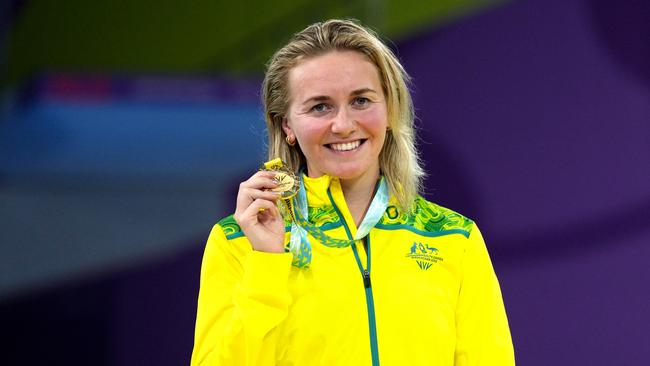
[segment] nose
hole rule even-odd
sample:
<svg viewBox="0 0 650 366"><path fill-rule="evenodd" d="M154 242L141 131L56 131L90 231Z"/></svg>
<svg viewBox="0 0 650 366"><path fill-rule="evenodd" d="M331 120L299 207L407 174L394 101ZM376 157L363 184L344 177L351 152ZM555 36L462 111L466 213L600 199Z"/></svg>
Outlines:
<svg viewBox="0 0 650 366"><path fill-rule="evenodd" d="M345 109L347 108L339 108L336 114L331 122L331 131L336 134L344 137L348 136L354 132L357 128L357 124L350 112Z"/></svg>

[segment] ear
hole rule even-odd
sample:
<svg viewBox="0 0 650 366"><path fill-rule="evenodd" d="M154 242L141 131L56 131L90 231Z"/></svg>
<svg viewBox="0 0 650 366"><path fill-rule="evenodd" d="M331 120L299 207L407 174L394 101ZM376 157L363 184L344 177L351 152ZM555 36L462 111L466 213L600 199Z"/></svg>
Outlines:
<svg viewBox="0 0 650 366"><path fill-rule="evenodd" d="M294 135L292 130L289 124L289 122L286 116L284 117L282 117L282 128L286 135L286 136L290 136Z"/></svg>

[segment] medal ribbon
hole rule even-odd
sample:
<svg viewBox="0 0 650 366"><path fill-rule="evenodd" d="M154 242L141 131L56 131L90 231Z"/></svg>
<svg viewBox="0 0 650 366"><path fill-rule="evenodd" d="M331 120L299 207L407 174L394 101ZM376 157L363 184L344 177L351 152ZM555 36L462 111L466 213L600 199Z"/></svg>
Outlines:
<svg viewBox="0 0 650 366"><path fill-rule="evenodd" d="M300 268L308 267L311 262L312 256L312 247L308 237L308 233L319 242L328 247L345 248L366 237L370 231L379 221L388 207L389 197L388 188L384 178L382 175L376 193L364 218L355 235L353 240L346 240L334 238L326 234L319 228L312 224L308 220L308 205L305 186L301 178L300 181L300 187L298 193L293 200L292 211L294 220L292 221L289 251L294 254L293 265ZM339 220L345 220L341 216Z"/></svg>

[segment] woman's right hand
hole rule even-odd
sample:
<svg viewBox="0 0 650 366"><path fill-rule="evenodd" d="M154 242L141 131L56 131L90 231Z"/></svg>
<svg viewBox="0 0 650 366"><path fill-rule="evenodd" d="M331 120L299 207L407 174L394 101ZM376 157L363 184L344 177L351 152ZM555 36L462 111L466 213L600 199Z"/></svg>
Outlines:
<svg viewBox="0 0 650 366"><path fill-rule="evenodd" d="M277 207L276 203L280 196L278 192L269 191L279 185L275 180L275 173L270 171L259 171L250 178L240 184L234 218L250 242L254 250L272 253L284 253L284 239L285 231L284 220Z"/></svg>

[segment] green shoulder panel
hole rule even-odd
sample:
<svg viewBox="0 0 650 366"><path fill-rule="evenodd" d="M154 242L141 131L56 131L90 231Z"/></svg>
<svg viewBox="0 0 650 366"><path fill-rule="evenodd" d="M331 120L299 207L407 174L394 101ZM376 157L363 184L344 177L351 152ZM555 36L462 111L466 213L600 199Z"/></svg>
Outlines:
<svg viewBox="0 0 650 366"><path fill-rule="evenodd" d="M459 233L468 237L471 231L473 225L473 221L451 210L430 202L419 196L415 201L413 210L407 213L401 212L394 206L389 206L377 226L378 228L387 229L405 229L426 235L433 236L455 233Z"/></svg>

